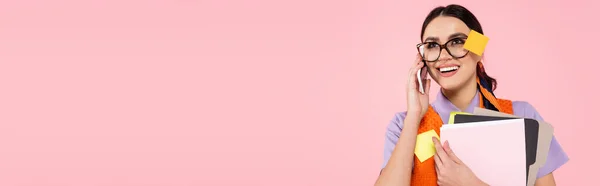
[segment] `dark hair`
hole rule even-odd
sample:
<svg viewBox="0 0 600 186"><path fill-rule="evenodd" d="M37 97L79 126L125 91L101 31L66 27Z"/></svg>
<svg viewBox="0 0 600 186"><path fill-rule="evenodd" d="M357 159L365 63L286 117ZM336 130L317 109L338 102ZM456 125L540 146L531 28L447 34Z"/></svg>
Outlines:
<svg viewBox="0 0 600 186"><path fill-rule="evenodd" d="M429 23L435 18L442 16L447 16L456 18L460 20L466 24L469 28L478 32L484 34L483 30L479 22L475 16L467 9L460 5L452 4L445 7L441 6L437 7L430 12L423 23L421 33L421 41L425 30ZM489 92L493 94L493 90L495 90L497 85L497 81L493 78L488 75L482 65L477 65L477 76L480 78L482 86L488 90Z"/></svg>

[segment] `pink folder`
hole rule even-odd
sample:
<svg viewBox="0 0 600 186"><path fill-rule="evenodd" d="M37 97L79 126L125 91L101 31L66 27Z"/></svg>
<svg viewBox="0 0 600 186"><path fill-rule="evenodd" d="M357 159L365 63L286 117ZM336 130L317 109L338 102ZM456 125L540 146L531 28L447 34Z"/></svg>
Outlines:
<svg viewBox="0 0 600 186"><path fill-rule="evenodd" d="M472 170L478 178L490 185L499 186L509 186L526 185L526 155L524 123L524 119L512 119L504 120L466 123L460 124L449 124L443 125L440 131L440 138L442 142L448 141L452 150L454 151L458 158Z"/></svg>
<svg viewBox="0 0 600 186"><path fill-rule="evenodd" d="M553 129L552 125L544 121L538 121L539 125L538 149L537 154L536 161L534 165L530 166L529 178L527 186L534 186L537 179L537 175L539 171L540 166L544 165L546 161L550 145L552 140L553 134L554 129ZM516 116L499 112L486 109L482 108L478 108L476 107L472 113L479 115L492 116L504 117L521 118Z"/></svg>

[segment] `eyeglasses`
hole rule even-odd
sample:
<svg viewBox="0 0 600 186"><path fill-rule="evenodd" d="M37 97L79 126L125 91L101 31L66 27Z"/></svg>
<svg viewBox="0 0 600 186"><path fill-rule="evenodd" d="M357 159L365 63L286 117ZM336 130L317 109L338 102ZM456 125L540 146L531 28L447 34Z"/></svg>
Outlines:
<svg viewBox="0 0 600 186"><path fill-rule="evenodd" d="M452 57L457 58L462 58L467 55L469 51L463 48L466 39L462 38L455 38L450 40L443 45L441 45L436 42L426 42L417 44L417 49L422 57L424 61L430 62L434 62L438 60L440 56L442 49L445 49Z"/></svg>

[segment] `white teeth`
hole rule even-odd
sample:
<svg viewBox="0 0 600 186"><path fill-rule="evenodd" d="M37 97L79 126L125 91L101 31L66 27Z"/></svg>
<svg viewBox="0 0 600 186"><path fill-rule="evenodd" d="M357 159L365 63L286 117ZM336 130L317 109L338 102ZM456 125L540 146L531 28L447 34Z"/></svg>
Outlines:
<svg viewBox="0 0 600 186"><path fill-rule="evenodd" d="M460 67L456 66L450 66L452 67L448 67L440 68L441 73L442 72L446 72L454 70L456 70Z"/></svg>

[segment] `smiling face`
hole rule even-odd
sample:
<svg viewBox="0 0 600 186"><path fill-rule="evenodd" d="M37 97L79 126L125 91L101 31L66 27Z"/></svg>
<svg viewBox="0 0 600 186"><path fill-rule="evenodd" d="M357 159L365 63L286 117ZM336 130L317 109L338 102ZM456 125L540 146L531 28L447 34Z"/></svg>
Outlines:
<svg viewBox="0 0 600 186"><path fill-rule="evenodd" d="M439 53L439 58L433 62L427 62L430 76L439 84L442 89L449 90L456 90L461 88L465 85L471 83L476 84L476 67L481 58L475 54L465 51L462 47L471 29L463 22L459 19L453 17L439 16L431 21L424 30L423 39L423 43L429 43L424 46L425 50L425 58L428 60L435 60ZM447 49L443 49L445 45Z"/></svg>

